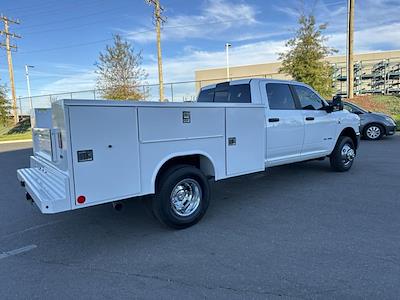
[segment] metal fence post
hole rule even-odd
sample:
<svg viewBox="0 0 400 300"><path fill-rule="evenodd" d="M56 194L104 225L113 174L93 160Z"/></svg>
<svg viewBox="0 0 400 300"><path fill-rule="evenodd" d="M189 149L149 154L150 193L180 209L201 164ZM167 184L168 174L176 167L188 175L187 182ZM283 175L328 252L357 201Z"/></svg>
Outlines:
<svg viewBox="0 0 400 300"><path fill-rule="evenodd" d="M20 111L19 115L22 115L22 110L21 97L18 97L19 103L19 111Z"/></svg>
<svg viewBox="0 0 400 300"><path fill-rule="evenodd" d="M93 90L93 95L95 101L96 99L96 90Z"/></svg>
<svg viewBox="0 0 400 300"><path fill-rule="evenodd" d="M170 84L171 90L171 102L174 102L174 94L173 87L173 83Z"/></svg>

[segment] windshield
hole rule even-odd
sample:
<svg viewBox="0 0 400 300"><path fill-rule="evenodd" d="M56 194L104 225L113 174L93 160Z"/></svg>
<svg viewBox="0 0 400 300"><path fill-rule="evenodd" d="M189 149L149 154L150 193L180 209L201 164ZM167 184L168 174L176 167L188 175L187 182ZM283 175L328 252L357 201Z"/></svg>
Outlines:
<svg viewBox="0 0 400 300"><path fill-rule="evenodd" d="M360 111L364 113L368 113L368 111L352 103L347 102L344 104L346 104L350 107L355 108L355 109Z"/></svg>

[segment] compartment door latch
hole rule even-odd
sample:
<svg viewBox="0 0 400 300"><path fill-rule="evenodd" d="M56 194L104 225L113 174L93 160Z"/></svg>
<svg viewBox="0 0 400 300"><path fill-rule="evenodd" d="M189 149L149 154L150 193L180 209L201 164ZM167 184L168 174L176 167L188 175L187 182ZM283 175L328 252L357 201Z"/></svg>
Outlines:
<svg viewBox="0 0 400 300"><path fill-rule="evenodd" d="M228 146L235 146L236 144L236 137L229 137L228 140Z"/></svg>

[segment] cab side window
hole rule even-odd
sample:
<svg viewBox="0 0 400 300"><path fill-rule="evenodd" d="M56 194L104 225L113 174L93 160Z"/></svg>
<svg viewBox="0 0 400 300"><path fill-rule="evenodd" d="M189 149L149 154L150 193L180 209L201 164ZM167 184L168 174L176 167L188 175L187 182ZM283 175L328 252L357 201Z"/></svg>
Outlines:
<svg viewBox="0 0 400 300"><path fill-rule="evenodd" d="M292 93L288 84L274 83L268 83L266 86L268 100L269 108L272 110L292 110L296 109L294 99Z"/></svg>
<svg viewBox="0 0 400 300"><path fill-rule="evenodd" d="M325 106L324 105L323 100L316 94L311 90L308 88L303 86L293 85L293 87L297 94L301 107L301 109L306 110L318 110Z"/></svg>
<svg viewBox="0 0 400 300"><path fill-rule="evenodd" d="M240 84L238 85L231 85L229 88L229 102L232 103L251 103L251 98L250 85L248 84Z"/></svg>

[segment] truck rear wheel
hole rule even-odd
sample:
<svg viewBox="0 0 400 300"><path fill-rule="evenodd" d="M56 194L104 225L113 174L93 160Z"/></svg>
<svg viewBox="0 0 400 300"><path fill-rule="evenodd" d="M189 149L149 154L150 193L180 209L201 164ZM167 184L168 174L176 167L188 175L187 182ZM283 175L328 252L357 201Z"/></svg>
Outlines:
<svg viewBox="0 0 400 300"><path fill-rule="evenodd" d="M171 168L161 175L152 205L153 211L158 220L170 228L181 229L189 227L197 223L204 215L209 205L210 193L210 188L207 179L199 169L190 165L179 165Z"/></svg>
<svg viewBox="0 0 400 300"><path fill-rule="evenodd" d="M336 171L341 172L348 171L351 167L353 163L356 153L355 147L353 141L350 137L346 136L340 136L337 142L335 147L330 156L330 160L331 168Z"/></svg>

